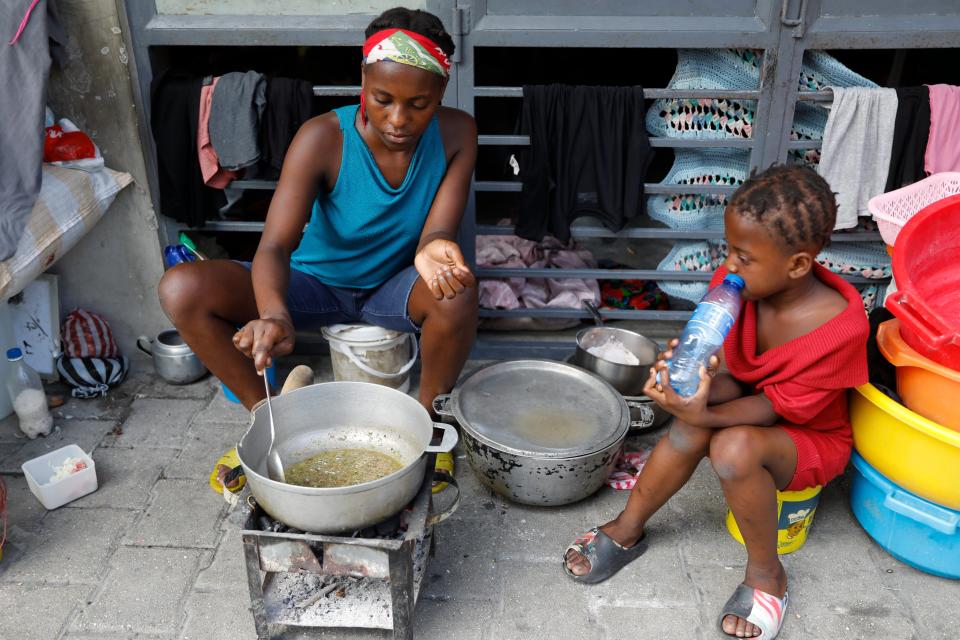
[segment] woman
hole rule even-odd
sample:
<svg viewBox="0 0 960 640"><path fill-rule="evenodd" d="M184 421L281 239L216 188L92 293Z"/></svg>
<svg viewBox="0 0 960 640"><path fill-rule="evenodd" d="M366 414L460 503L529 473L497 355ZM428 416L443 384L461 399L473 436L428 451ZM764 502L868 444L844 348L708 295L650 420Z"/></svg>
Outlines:
<svg viewBox="0 0 960 640"><path fill-rule="evenodd" d="M296 329L310 329L338 323L364 322L403 332L421 331L422 371L419 400L432 413L432 398L453 388L475 337L477 314L476 282L455 240L476 159L477 141L474 119L464 112L440 106L455 45L438 18L426 12L397 8L384 13L366 28L360 105L341 108L305 122L290 145L252 265L229 261L206 261L179 265L165 273L158 289L162 306L188 344L249 409L266 396L259 374L273 359L292 352Z"/></svg>

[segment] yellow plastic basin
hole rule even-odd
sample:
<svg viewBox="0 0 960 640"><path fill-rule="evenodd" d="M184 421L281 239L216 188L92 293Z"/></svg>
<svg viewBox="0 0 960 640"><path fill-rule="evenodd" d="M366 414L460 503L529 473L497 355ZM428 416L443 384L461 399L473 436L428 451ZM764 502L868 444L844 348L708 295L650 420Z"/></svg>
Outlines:
<svg viewBox="0 0 960 640"><path fill-rule="evenodd" d="M869 383L855 389L850 396L850 416L855 447L867 462L890 481L921 497L953 510L960 510L960 433L937 424L913 412L891 399Z"/></svg>

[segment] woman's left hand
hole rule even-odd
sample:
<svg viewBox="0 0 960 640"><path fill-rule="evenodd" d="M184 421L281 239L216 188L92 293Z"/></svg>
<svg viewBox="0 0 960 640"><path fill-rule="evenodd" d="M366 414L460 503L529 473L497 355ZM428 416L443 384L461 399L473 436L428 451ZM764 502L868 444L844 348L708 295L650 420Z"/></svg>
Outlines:
<svg viewBox="0 0 960 640"><path fill-rule="evenodd" d="M673 415L691 426L700 427L707 427L708 411L707 401L709 397L711 383L719 364L716 356L711 356L710 368L700 367L700 382L695 394L689 397L682 397L674 389L670 383L669 376L669 366L665 360L658 360L651 370L650 376L642 391L660 406ZM660 381L656 382L658 371L660 375Z"/></svg>
<svg viewBox="0 0 960 640"><path fill-rule="evenodd" d="M444 298L452 299L467 288L476 286L476 278L466 264L460 248L456 243L446 239L438 238L429 242L418 251L414 264L419 274L437 300Z"/></svg>

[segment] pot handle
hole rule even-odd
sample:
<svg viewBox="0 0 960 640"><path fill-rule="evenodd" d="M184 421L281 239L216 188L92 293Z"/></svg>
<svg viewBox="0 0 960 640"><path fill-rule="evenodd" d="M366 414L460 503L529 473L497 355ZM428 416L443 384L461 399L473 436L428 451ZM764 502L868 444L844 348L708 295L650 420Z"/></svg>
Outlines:
<svg viewBox="0 0 960 640"><path fill-rule="evenodd" d="M434 481L445 482L456 489L456 497L450 506L442 512L436 514L432 513L428 514L426 525L431 526L440 523L453 515L458 508L461 500L461 491L458 483L452 475L445 471L439 470L435 470L433 474Z"/></svg>
<svg viewBox="0 0 960 640"><path fill-rule="evenodd" d="M911 323L911 328L919 334L924 343L935 349L942 348L953 336L947 335L948 331L933 321L934 316L916 296L909 296L905 290L898 290L890 295L886 305L891 312Z"/></svg>
<svg viewBox="0 0 960 640"><path fill-rule="evenodd" d="M596 327L604 327L604 322L600 313L596 305L590 300L584 299L581 304L583 308L587 311L594 321Z"/></svg>
<svg viewBox="0 0 960 640"><path fill-rule="evenodd" d="M457 431L453 426L441 423L433 423L434 428L443 430L442 442L438 445L429 445L423 450L427 453L446 453L452 451L459 440L459 435Z"/></svg>
<svg viewBox="0 0 960 640"><path fill-rule="evenodd" d="M653 411L649 405L651 401L648 397L644 396L623 397L629 408L639 409L641 413L640 420L631 420L629 427L632 429L645 429L651 427L654 423L655 416Z"/></svg>
<svg viewBox="0 0 960 640"><path fill-rule="evenodd" d="M144 352L152 358L153 356L152 349L143 346L142 342L146 342L146 344L151 345L153 341L147 336L143 335L137 338L136 343L137 348Z"/></svg>
<svg viewBox="0 0 960 640"><path fill-rule="evenodd" d="M956 513L918 498L908 493L898 490L894 490L886 495L883 503L887 508L912 520L926 525L946 535L955 535L960 524L960 518Z"/></svg>
<svg viewBox="0 0 960 640"><path fill-rule="evenodd" d="M414 365L418 356L418 343L416 338L416 334L410 333L411 349L412 357L401 369L394 373L381 372L362 362L349 345L345 345L344 351L351 363L365 373L372 376L383 378L398 378L408 373Z"/></svg>
<svg viewBox="0 0 960 640"><path fill-rule="evenodd" d="M453 417L454 415L450 408L452 394L442 394L437 396L433 401L433 410L439 415Z"/></svg>

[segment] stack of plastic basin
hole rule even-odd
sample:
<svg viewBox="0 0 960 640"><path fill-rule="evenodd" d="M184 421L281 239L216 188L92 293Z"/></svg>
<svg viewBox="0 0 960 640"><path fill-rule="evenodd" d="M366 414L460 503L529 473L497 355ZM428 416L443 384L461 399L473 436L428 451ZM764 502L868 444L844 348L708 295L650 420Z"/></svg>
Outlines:
<svg viewBox="0 0 960 640"><path fill-rule="evenodd" d="M896 367L897 391L906 407L869 385L858 388L850 400L854 440L852 507L861 525L888 553L917 568L944 577L960 579L960 401L960 274L960 173L938 174L908 187L872 199L869 206L887 243L893 246L893 274L898 290L889 296L885 304L897 318L880 325L876 343L886 359Z"/></svg>
<svg viewBox="0 0 960 640"><path fill-rule="evenodd" d="M960 194L939 201L925 208L911 219L897 237L893 259L893 273L899 289L888 298L886 306L901 322L901 335L908 345L923 356L951 369L960 370L960 232Z"/></svg>
<svg viewBox="0 0 960 640"><path fill-rule="evenodd" d="M931 421L903 406L870 384L857 388L851 395L850 413L855 448L853 486L851 498L853 511L861 525L880 546L899 559L923 571L960 580L960 433Z"/></svg>

